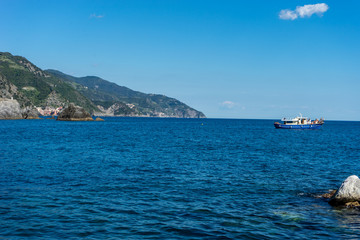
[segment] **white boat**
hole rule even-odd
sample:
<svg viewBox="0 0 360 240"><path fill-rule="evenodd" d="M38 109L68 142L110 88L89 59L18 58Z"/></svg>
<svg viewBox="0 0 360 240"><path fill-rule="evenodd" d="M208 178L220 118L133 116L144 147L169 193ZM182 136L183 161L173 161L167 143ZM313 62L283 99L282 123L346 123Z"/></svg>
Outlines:
<svg viewBox="0 0 360 240"><path fill-rule="evenodd" d="M300 112L300 116L293 118L289 119L287 118L283 118L280 120L284 123L275 122L274 124L275 128L290 129L320 129L321 127L324 123L324 119L322 117L320 120L316 119L312 121L310 118L304 117L303 117Z"/></svg>

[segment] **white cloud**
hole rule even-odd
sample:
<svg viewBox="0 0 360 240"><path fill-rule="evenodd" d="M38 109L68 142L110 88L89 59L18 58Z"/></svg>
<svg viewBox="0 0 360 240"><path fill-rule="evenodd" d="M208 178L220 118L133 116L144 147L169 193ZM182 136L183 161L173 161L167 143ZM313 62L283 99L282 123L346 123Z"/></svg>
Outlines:
<svg viewBox="0 0 360 240"><path fill-rule="evenodd" d="M96 19L104 18L104 15L91 14L90 17L91 18L98 18Z"/></svg>
<svg viewBox="0 0 360 240"><path fill-rule="evenodd" d="M324 12L326 12L329 8L327 4L323 3L318 3L320 4L307 5L301 6L297 6L296 9L297 14L302 18L306 17L310 17L314 14L316 14L320 16L322 16Z"/></svg>
<svg viewBox="0 0 360 240"><path fill-rule="evenodd" d="M309 5L299 6L296 8L296 11L300 17L310 17L314 14L319 14L317 15L321 16L329 9L328 5L324 3L320 3L320 4Z"/></svg>
<svg viewBox="0 0 360 240"><path fill-rule="evenodd" d="M237 103L230 101L222 101L224 102L220 103L221 108L226 109L234 109L236 106L236 109L241 108L239 109L245 110L245 107L243 106L241 106Z"/></svg>
<svg viewBox="0 0 360 240"><path fill-rule="evenodd" d="M298 16L296 13L294 13L296 12L288 9L284 9L286 10L281 10L279 14L279 18L281 19L288 20L293 20L299 17Z"/></svg>
<svg viewBox="0 0 360 240"><path fill-rule="evenodd" d="M237 104L231 101L225 101L221 103L221 106L229 109L233 108L233 107Z"/></svg>
<svg viewBox="0 0 360 240"><path fill-rule="evenodd" d="M299 17L301 18L310 17L314 14L321 16L329 9L328 5L324 3L320 3L318 4L307 5L301 6L297 6L295 10L291 10L287 9L281 10L279 14L279 18L285 20L294 20L298 18Z"/></svg>

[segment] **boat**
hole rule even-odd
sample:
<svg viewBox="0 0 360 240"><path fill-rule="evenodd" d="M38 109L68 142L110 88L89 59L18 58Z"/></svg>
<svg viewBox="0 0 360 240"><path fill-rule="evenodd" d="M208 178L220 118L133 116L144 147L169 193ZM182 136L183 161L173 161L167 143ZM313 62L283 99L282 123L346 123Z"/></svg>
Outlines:
<svg viewBox="0 0 360 240"><path fill-rule="evenodd" d="M300 116L296 117L291 119L283 118L280 120L284 123L275 122L274 124L275 128L280 129L320 129L324 123L324 119L322 117L320 120L316 119L312 121L310 118L304 117L300 114Z"/></svg>

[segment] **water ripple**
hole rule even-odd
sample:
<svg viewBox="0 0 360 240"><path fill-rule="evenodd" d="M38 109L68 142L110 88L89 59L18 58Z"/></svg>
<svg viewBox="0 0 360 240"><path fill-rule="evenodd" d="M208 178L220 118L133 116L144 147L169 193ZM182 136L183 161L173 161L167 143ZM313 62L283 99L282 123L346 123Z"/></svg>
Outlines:
<svg viewBox="0 0 360 240"><path fill-rule="evenodd" d="M0 121L0 128L0 237L8 239L40 238L53 239L214 239L355 239L360 237L360 216L358 211L349 209L334 209L316 195L338 187L347 176L360 173L360 165L353 164L360 156L360 124L356 122L327 122L321 131L280 131L273 128L272 121L262 120L169 119L107 118L105 122L82 123L47 121Z"/></svg>

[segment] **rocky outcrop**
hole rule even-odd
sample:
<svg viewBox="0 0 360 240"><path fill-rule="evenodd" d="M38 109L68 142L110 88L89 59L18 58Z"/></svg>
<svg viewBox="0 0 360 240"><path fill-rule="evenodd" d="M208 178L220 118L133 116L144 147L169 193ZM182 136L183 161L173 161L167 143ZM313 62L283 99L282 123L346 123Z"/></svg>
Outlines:
<svg viewBox="0 0 360 240"><path fill-rule="evenodd" d="M0 98L0 119L23 119L20 108L20 104L16 100Z"/></svg>
<svg viewBox="0 0 360 240"><path fill-rule="evenodd" d="M39 113L37 109L31 107L27 107L22 109L21 110L22 118L25 119L40 119L39 117Z"/></svg>
<svg viewBox="0 0 360 240"><path fill-rule="evenodd" d="M99 117L98 117L94 120L97 121L103 121L105 120Z"/></svg>
<svg viewBox="0 0 360 240"><path fill-rule="evenodd" d="M84 108L77 106L71 103L70 105L61 112L59 114L57 120L62 121L93 121L93 119L89 113L84 110Z"/></svg>
<svg viewBox="0 0 360 240"><path fill-rule="evenodd" d="M356 175L352 175L347 178L341 185L334 195L330 198L329 204L333 206L357 206L357 205L360 201L360 180Z"/></svg>

